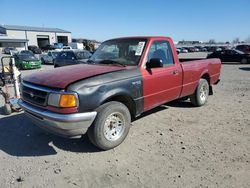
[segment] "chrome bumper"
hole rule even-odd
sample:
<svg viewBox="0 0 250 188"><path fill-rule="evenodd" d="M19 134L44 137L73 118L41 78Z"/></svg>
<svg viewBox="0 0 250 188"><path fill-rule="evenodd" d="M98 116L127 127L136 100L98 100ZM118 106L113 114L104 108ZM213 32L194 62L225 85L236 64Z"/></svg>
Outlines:
<svg viewBox="0 0 250 188"><path fill-rule="evenodd" d="M88 128L90 127L94 120L97 114L97 112L76 113L72 114L63 114L55 113L50 111L35 107L25 102L20 99L18 103L23 110L24 110L26 115L38 126L56 134L66 137L77 138L75 137L80 137L87 132Z"/></svg>

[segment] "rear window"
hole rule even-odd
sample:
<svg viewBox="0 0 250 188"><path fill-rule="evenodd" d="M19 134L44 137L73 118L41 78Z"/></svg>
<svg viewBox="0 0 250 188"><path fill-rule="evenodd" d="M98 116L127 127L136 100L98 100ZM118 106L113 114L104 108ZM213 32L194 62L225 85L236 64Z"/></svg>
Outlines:
<svg viewBox="0 0 250 188"><path fill-rule="evenodd" d="M78 60L83 59L89 59L91 57L91 53L86 51L81 52L83 51L79 52L75 52L76 57Z"/></svg>
<svg viewBox="0 0 250 188"><path fill-rule="evenodd" d="M71 51L63 51L65 52L61 52L58 56L57 59L63 59L70 60L75 59L75 56L73 52Z"/></svg>

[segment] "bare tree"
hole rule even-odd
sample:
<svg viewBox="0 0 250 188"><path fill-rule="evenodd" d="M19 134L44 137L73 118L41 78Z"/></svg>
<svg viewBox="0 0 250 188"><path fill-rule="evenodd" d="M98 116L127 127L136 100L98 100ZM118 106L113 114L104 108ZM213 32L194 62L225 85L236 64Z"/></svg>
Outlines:
<svg viewBox="0 0 250 188"><path fill-rule="evenodd" d="M208 43L211 44L215 44L216 43L215 39L210 39Z"/></svg>
<svg viewBox="0 0 250 188"><path fill-rule="evenodd" d="M240 41L239 37L237 37L231 42L234 44L236 44L240 42Z"/></svg>

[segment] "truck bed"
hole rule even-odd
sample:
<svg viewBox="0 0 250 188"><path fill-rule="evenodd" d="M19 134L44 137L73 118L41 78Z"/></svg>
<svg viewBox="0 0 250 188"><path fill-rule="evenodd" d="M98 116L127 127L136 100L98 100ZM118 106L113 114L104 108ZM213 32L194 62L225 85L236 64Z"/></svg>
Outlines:
<svg viewBox="0 0 250 188"><path fill-rule="evenodd" d="M215 84L219 78L220 74L221 63L219 59L202 59L200 60L195 60L182 62L180 65L182 66L183 72L183 88L181 94L181 96L186 96L190 95L194 92L201 77L208 76L206 77L210 78L209 83L210 85Z"/></svg>

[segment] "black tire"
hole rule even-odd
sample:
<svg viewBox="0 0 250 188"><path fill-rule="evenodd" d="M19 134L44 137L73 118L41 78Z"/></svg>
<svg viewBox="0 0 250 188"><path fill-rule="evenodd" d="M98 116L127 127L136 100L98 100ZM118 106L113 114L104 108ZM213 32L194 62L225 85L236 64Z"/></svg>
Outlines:
<svg viewBox="0 0 250 188"><path fill-rule="evenodd" d="M97 147L103 150L108 150L114 148L122 143L126 137L129 131L131 122L131 116L129 111L127 107L123 104L119 102L113 101L104 104L97 109L97 116L91 127L89 128L88 133L89 140ZM116 125L117 122L111 121L110 122L111 117L121 121L122 125ZM108 132L111 132L115 130L115 132L111 134L109 138L108 138L108 134L104 132L109 128ZM115 128L122 128L121 132L120 132ZM112 138L116 138L116 139L112 140L109 140ZM118 138L115 137L117 133L117 137Z"/></svg>
<svg viewBox="0 0 250 188"><path fill-rule="evenodd" d="M243 58L240 63L243 64L247 64L248 62L249 61L245 58Z"/></svg>
<svg viewBox="0 0 250 188"><path fill-rule="evenodd" d="M205 79L200 79L199 83L194 93L190 96L190 100L193 106L199 107L204 105L207 101L209 93L209 85L207 80Z"/></svg>
<svg viewBox="0 0 250 188"><path fill-rule="evenodd" d="M5 104L3 108L5 116L6 115L10 115L12 112L12 110L10 104Z"/></svg>
<svg viewBox="0 0 250 188"><path fill-rule="evenodd" d="M46 64L44 59L42 57L41 59L41 64L45 65Z"/></svg>

